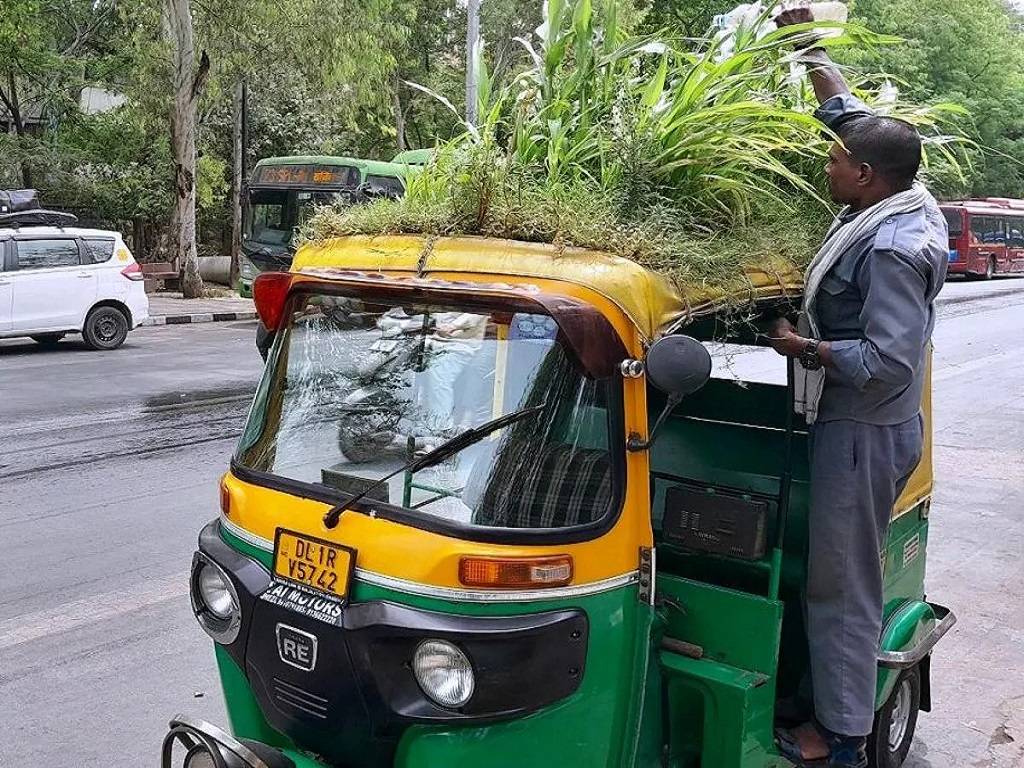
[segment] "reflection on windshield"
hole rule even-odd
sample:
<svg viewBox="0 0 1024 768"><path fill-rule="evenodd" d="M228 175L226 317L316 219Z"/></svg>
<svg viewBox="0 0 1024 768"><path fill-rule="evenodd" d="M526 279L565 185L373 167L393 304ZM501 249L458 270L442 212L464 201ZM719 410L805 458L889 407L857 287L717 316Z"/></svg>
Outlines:
<svg viewBox="0 0 1024 768"><path fill-rule="evenodd" d="M311 191L301 190L257 189L250 191L245 220L244 238L249 246L266 246L284 249L290 245L296 229L308 220L319 206L351 202L351 193L340 191Z"/></svg>
<svg viewBox="0 0 1024 768"><path fill-rule="evenodd" d="M296 228L300 227L311 218L317 207L352 202L352 195L347 192L311 192L299 191L296 195L297 210L296 223Z"/></svg>
<svg viewBox="0 0 1024 768"><path fill-rule="evenodd" d="M284 190L255 190L250 193L246 221L246 240L263 245L274 246L286 246L290 241L294 225L294 217L289 208L289 193Z"/></svg>
<svg viewBox="0 0 1024 768"><path fill-rule="evenodd" d="M538 412L415 474L401 473L368 498L460 523L507 527L553 528L591 522L608 512L613 496L605 383L585 379L557 340L557 327L549 317L523 314L482 314L428 306L366 306L353 299L324 295L309 297L286 333L281 334L254 404L237 456L242 466L354 494L459 433L507 413L543 404Z"/></svg>

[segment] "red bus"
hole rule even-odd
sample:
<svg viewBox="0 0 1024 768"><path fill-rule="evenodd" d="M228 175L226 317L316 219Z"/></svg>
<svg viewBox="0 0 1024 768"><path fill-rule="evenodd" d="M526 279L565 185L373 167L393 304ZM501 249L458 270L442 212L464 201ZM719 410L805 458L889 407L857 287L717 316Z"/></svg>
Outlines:
<svg viewBox="0 0 1024 768"><path fill-rule="evenodd" d="M948 224L950 249L948 271L952 274L964 274L987 279L999 273L1024 272L1024 201L1004 198L985 198L984 199L948 202L940 205Z"/></svg>

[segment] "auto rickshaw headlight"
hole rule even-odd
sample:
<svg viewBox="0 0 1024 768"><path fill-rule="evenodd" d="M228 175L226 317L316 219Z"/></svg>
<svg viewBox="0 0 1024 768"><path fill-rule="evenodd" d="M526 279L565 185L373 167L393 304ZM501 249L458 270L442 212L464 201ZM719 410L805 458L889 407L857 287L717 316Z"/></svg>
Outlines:
<svg viewBox="0 0 1024 768"><path fill-rule="evenodd" d="M218 570L206 565L200 569L198 577L198 584L200 595L208 610L217 617L223 619L228 619L237 608L227 582Z"/></svg>
<svg viewBox="0 0 1024 768"><path fill-rule="evenodd" d="M417 647L413 661L413 668L418 684L426 695L437 704L447 708L457 708L467 703L474 693L475 677L471 663L462 651L452 643L442 640L425 640Z"/></svg>
<svg viewBox="0 0 1024 768"><path fill-rule="evenodd" d="M226 645L234 642L238 635L241 623L241 612L239 599L232 580L222 568L204 553L198 551L194 557L191 578L190 592L193 611L202 628L217 642Z"/></svg>

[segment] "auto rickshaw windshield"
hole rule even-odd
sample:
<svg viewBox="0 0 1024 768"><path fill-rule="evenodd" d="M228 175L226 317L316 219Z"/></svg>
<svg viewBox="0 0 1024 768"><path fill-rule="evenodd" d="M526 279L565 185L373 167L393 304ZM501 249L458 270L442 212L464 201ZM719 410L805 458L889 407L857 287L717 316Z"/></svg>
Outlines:
<svg viewBox="0 0 1024 768"><path fill-rule="evenodd" d="M441 463L412 474L401 473L368 496L375 508L382 504L437 522L495 528L558 529L592 524L612 514L619 502L621 457L613 456L611 435L621 433L622 408L608 407L613 381L586 377L560 342L557 324L547 315L429 305L368 304L354 298L317 294L302 296L292 308L290 323L278 336L235 457L236 466L281 480L314 485L343 501L450 438L497 417L528 407L543 406L540 410L467 447Z"/></svg>

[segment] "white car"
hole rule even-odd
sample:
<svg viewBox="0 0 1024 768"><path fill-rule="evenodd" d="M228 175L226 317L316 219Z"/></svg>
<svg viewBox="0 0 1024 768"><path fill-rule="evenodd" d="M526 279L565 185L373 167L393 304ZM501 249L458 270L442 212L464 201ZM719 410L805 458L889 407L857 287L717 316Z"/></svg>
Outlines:
<svg viewBox="0 0 1024 768"><path fill-rule="evenodd" d="M40 226L0 227L0 338L30 337L42 345L54 345L68 333L81 333L85 344L92 349L109 350L117 348L124 342L129 331L139 326L149 315L149 303L145 292L143 271L117 232L71 227Z"/></svg>

